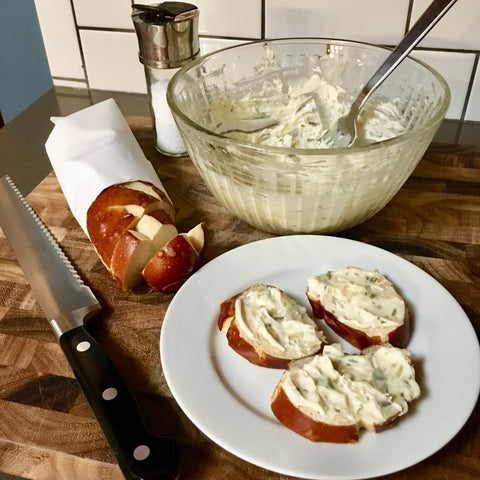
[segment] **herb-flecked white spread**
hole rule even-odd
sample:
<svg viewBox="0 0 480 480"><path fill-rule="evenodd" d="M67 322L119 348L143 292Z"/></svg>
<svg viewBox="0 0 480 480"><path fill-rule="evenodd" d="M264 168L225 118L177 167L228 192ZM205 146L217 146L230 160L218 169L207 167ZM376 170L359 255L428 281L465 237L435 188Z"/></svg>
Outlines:
<svg viewBox="0 0 480 480"><path fill-rule="evenodd" d="M324 334L309 315L306 307L284 292L276 287L262 284L257 284L247 288L235 301L235 319L241 336L257 349L277 358L299 358L319 351L326 339Z"/></svg>
<svg viewBox="0 0 480 480"><path fill-rule="evenodd" d="M415 371L411 361L410 351L386 344L382 345L375 345L364 350L359 354L345 354L340 343L324 346L323 353L290 362L288 369L284 373L277 387L276 394L281 387L293 405L312 420L333 426L355 425L357 429L377 430L397 417L406 414L409 403L420 396L420 388L415 379Z"/></svg>
<svg viewBox="0 0 480 480"><path fill-rule="evenodd" d="M404 300L399 294L392 283L382 274L377 270L370 271L355 267L349 266L336 271L330 271L320 275L308 277L307 295L310 300L319 301L324 309L334 315L338 321L352 328L363 332L370 337L380 337L382 342L389 342L389 334L404 323L406 316L406 305Z"/></svg>
<svg viewBox="0 0 480 480"><path fill-rule="evenodd" d="M347 94L342 88L327 81L319 71L314 71L310 78L294 78L266 75L262 82L251 82L251 87L244 91L224 93L213 101L202 113L199 123L216 132L222 132L226 127L224 122L232 117L241 119L258 118L266 118L276 123L272 126L251 132L239 131L228 132L229 137L255 144L292 148L313 149L332 148L331 142L326 139L326 135L340 117L348 113L349 103L345 98ZM405 132L406 127L402 118L402 106L399 98L390 101L374 99L369 102L359 117L359 138L356 143L368 144L394 137Z"/></svg>

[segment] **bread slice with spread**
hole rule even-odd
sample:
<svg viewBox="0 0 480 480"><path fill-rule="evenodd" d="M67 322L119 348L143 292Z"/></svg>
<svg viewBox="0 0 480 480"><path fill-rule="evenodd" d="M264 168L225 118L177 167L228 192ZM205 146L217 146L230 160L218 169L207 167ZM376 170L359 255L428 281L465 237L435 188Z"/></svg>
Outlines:
<svg viewBox="0 0 480 480"><path fill-rule="evenodd" d="M353 443L359 441L359 431L363 429L379 432L387 428L399 417L408 411L409 403L420 396L420 388L415 379L415 371L411 361L411 354L407 350L394 347L389 344L372 346L364 350L359 354L345 354L341 345L337 343L323 347L323 353L290 362L275 389L271 399L271 409L280 422L296 433L314 442Z"/></svg>
<svg viewBox="0 0 480 480"><path fill-rule="evenodd" d="M377 270L371 271L349 266L336 271L330 271L321 275L309 277L306 294L316 317L323 318L333 331L355 347L363 349L375 344L388 343L398 347L405 347L408 343L410 336L409 314L407 306L404 300L389 280Z"/></svg>
<svg viewBox="0 0 480 480"><path fill-rule="evenodd" d="M285 368L291 360L311 355L319 351L326 340L324 333L318 327L315 321L307 312L307 308L278 288L270 285L256 284L222 303L218 320L219 331L225 332L230 347L253 364L271 368Z"/></svg>

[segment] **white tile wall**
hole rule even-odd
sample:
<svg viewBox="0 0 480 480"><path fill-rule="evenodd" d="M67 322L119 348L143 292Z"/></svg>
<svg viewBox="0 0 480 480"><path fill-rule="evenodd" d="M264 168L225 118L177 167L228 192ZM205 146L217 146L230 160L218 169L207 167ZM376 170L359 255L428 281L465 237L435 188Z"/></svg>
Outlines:
<svg viewBox="0 0 480 480"><path fill-rule="evenodd" d="M222 39L220 38L200 38L200 50L201 54L205 54L209 53L225 48L237 45L245 42L245 40Z"/></svg>
<svg viewBox="0 0 480 480"><path fill-rule="evenodd" d="M458 0L421 43L420 47L476 50L480 50L480 30L479 26L480 18L480 0ZM414 0L411 19L413 23L433 0Z"/></svg>
<svg viewBox="0 0 480 480"><path fill-rule="evenodd" d="M296 36L327 36L352 39L394 46L432 0L192 0L185 0L197 5L200 11L199 23L201 52L206 53L250 40ZM146 92L143 68L137 58L138 45L131 18L131 0L35 0L53 78L55 84L140 93ZM415 54L438 70L448 80L452 93L452 101L447 118L480 121L480 52L480 0L459 0L423 41ZM143 3L158 3L154 0L143 0Z"/></svg>
<svg viewBox="0 0 480 480"><path fill-rule="evenodd" d="M395 44L404 36L409 0L302 0L298 1L286 0L266 0L266 37L273 38L298 36L331 37L385 44Z"/></svg>
<svg viewBox="0 0 480 480"><path fill-rule="evenodd" d="M80 30L80 38L82 43L86 68L88 75L90 88L100 90L124 91L138 93L146 93L146 83L143 65L138 61L138 44L136 34L132 32L116 32L96 30Z"/></svg>
<svg viewBox="0 0 480 480"><path fill-rule="evenodd" d="M57 77L81 80L85 80L85 74L79 46L73 13L71 7L70 2L63 0L35 0L36 9L45 46L47 56L52 77Z"/></svg>
<svg viewBox="0 0 480 480"><path fill-rule="evenodd" d="M191 0L198 7L200 12L199 25L199 33L202 35L210 35L232 37L243 37L255 39L261 39L261 23L262 4L261 0L243 0L239 1L225 0Z"/></svg>
<svg viewBox="0 0 480 480"><path fill-rule="evenodd" d="M73 0L78 27L85 27L112 28L125 29L132 29L131 10L131 0Z"/></svg>
<svg viewBox="0 0 480 480"><path fill-rule="evenodd" d="M447 113L448 118L461 118L465 100L468 90L470 79L473 72L473 68L475 60L475 55L470 53L457 53L441 51L419 51L414 53L415 57L431 66L439 72L445 79L449 85L451 92L451 102L450 107Z"/></svg>

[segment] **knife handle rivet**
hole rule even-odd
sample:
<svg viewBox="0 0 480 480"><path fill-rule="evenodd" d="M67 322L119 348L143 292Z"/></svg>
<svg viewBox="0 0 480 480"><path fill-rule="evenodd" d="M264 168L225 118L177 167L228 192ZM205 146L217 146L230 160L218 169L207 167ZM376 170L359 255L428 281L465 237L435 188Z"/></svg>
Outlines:
<svg viewBox="0 0 480 480"><path fill-rule="evenodd" d="M150 448L146 445L140 445L135 448L135 449L133 453L134 458L139 461L145 460L150 454Z"/></svg>
<svg viewBox="0 0 480 480"><path fill-rule="evenodd" d="M112 387L105 389L102 393L102 398L107 401L110 401L114 399L118 394L118 393L117 389L116 389Z"/></svg>
<svg viewBox="0 0 480 480"><path fill-rule="evenodd" d="M91 344L87 341L83 341L79 343L78 343L76 347L77 351L82 352L84 352L88 350L91 346Z"/></svg>

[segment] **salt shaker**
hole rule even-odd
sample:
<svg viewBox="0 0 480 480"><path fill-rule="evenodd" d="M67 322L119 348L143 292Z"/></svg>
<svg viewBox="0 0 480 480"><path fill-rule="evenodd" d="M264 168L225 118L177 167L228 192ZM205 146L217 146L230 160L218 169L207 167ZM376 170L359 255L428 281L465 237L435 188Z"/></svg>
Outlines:
<svg viewBox="0 0 480 480"><path fill-rule="evenodd" d="M199 55L198 23L199 11L195 5L181 2L164 2L153 5L147 5L133 4L132 18L139 42L139 60L144 66L151 111L155 144L156 149L162 154L173 157L186 156L186 150L173 118L166 99L166 92L170 80L176 71Z"/></svg>

